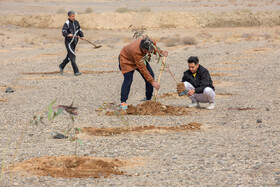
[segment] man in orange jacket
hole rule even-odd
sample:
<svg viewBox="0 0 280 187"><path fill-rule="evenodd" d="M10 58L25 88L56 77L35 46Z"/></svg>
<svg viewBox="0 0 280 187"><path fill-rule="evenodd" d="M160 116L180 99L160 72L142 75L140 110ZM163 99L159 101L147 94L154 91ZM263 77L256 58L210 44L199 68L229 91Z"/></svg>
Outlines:
<svg viewBox="0 0 280 187"><path fill-rule="evenodd" d="M154 79L154 74L152 69L148 62L144 62L143 58L146 54L154 52L154 53L158 52L162 56L167 57L168 53L167 51L157 50L159 49L153 49L153 46L157 46L155 42L148 38L141 38L134 41L123 48L119 56L119 67L122 72L124 79L121 90L121 98L122 108L125 109L127 108L126 101L128 97L133 79L133 75L135 70L139 72L145 81L146 85L146 100L151 100L153 92L153 87L158 90L160 86Z"/></svg>

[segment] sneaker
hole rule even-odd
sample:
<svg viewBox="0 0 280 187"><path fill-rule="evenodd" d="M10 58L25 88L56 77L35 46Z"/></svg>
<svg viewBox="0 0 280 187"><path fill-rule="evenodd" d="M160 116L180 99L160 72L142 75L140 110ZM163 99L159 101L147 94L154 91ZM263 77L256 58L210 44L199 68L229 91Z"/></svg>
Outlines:
<svg viewBox="0 0 280 187"><path fill-rule="evenodd" d="M59 64L59 66L60 74L63 75L63 70Z"/></svg>
<svg viewBox="0 0 280 187"><path fill-rule="evenodd" d="M76 76L82 75L82 73L78 72L73 74Z"/></svg>
<svg viewBox="0 0 280 187"><path fill-rule="evenodd" d="M121 108L124 110L126 110L128 107L126 103L124 102L121 103Z"/></svg>
<svg viewBox="0 0 280 187"><path fill-rule="evenodd" d="M199 103L197 102L193 102L187 106L189 107L187 108L190 108L199 107Z"/></svg>
<svg viewBox="0 0 280 187"><path fill-rule="evenodd" d="M214 101L213 103L209 103L209 105L205 108L209 110L210 110L214 109L215 105Z"/></svg>

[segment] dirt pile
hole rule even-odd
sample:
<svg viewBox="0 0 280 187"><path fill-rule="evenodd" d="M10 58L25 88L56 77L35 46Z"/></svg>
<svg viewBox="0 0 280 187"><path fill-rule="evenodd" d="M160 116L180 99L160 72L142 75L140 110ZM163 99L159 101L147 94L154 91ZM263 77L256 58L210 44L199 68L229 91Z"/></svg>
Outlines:
<svg viewBox="0 0 280 187"><path fill-rule="evenodd" d="M42 176L50 176L58 178L87 178L92 177L97 178L102 177L107 177L112 174L119 175L125 174L124 172L119 170L118 167L125 166L127 162L116 159L106 159L90 157L63 156L48 156L46 157L33 158L23 162L18 163L14 165L13 171L26 171L32 174Z"/></svg>
<svg viewBox="0 0 280 187"><path fill-rule="evenodd" d="M143 19L145 13L130 12L124 13L101 13L99 14L95 13L78 15L77 19L78 19L83 29L94 30L107 30L128 29L130 25L139 26L144 26L149 29L154 28L194 28L217 27L241 27L264 26L276 26L280 24L280 11L270 11L254 12L250 10L238 10L230 12L219 12L215 13L211 12L201 12L197 13L183 12L150 12L148 18ZM47 28L55 28L60 29L67 18L65 15L40 15L18 16L2 16L0 23L2 25L14 25L22 27Z"/></svg>
<svg viewBox="0 0 280 187"><path fill-rule="evenodd" d="M159 102L150 101L146 101L146 102L139 104L135 105L137 106L129 105L128 104L128 108L126 111L126 115L151 115L155 116L168 115L177 115L175 116L183 115L187 115L188 113L187 108L178 107L172 106L164 105ZM106 115L114 115L113 111L109 113L106 113Z"/></svg>
<svg viewBox="0 0 280 187"><path fill-rule="evenodd" d="M203 124L193 122L186 125L181 125L168 127L156 126L140 126L127 128L123 127L109 128L100 128L90 127L86 127L82 129L82 133L85 133L89 135L98 136L109 136L121 134L136 133L150 132L159 133L178 132L189 131L193 131L200 130L202 125Z"/></svg>

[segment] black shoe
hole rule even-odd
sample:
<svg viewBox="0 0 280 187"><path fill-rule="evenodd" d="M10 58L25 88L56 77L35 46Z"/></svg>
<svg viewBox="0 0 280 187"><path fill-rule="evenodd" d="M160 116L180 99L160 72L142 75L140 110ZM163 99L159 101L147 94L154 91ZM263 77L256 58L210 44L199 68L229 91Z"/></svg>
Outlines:
<svg viewBox="0 0 280 187"><path fill-rule="evenodd" d="M63 75L63 70L59 64L60 74Z"/></svg>
<svg viewBox="0 0 280 187"><path fill-rule="evenodd" d="M82 73L78 72L73 74L76 76L82 75Z"/></svg>
<svg viewBox="0 0 280 187"><path fill-rule="evenodd" d="M142 99L141 98L140 102L151 101L151 99L147 99L146 97Z"/></svg>

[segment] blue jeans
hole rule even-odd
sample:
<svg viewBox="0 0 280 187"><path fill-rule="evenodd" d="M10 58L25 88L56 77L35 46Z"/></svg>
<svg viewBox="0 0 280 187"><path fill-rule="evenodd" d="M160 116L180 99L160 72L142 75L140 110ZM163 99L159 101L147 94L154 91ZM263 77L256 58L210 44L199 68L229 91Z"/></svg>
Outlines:
<svg viewBox="0 0 280 187"><path fill-rule="evenodd" d="M128 94L129 96L130 89L133 79L134 70L124 74L124 79L121 90L121 102L126 102L127 98L128 100ZM153 92L153 86L146 80L141 72L137 69L136 69L141 75L144 80L145 80L146 90L146 99L149 100L152 98ZM149 72L154 79L154 74L152 69L148 62L147 64L146 62L146 67ZM119 69L121 70L120 66L119 64Z"/></svg>

